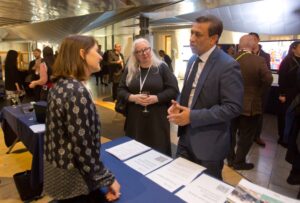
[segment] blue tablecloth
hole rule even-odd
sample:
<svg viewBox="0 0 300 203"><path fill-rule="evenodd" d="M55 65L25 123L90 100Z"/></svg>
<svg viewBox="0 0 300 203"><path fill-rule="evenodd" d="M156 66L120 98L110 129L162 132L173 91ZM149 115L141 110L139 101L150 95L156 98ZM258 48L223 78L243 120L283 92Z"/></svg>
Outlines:
<svg viewBox="0 0 300 203"><path fill-rule="evenodd" d="M32 188L38 188L42 187L43 179L43 137L44 133L34 133L30 128L31 125L38 124L36 120L35 113L33 112L23 111L28 108L31 104L23 104L15 107L11 106L4 107L2 111L2 122L4 135L5 139L10 139L7 137L18 137L26 147L33 155L32 161L31 172L31 184ZM9 127L12 131L7 132L5 125L9 125Z"/></svg>
<svg viewBox="0 0 300 203"><path fill-rule="evenodd" d="M170 202L175 203L179 203L185 202L179 198L150 180L143 175L137 172L129 167L121 161L113 156L106 152L105 149L112 147L125 142L131 140L130 138L126 137L121 138L117 139L107 143L103 144L101 148L101 158L104 163L104 165L114 173L121 186L121 194L122 192L121 198L115 202L141 203L155 203L153 202L161 203Z"/></svg>

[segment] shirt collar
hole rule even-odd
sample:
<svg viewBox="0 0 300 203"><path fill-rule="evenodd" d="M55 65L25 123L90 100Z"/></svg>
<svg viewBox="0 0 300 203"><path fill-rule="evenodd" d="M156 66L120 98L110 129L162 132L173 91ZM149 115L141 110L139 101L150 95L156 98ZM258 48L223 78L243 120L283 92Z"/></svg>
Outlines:
<svg viewBox="0 0 300 203"><path fill-rule="evenodd" d="M202 61L203 63L207 63L206 62L211 54L214 50L216 47L216 45L213 46L213 47L206 52L204 53L200 56L198 56Z"/></svg>

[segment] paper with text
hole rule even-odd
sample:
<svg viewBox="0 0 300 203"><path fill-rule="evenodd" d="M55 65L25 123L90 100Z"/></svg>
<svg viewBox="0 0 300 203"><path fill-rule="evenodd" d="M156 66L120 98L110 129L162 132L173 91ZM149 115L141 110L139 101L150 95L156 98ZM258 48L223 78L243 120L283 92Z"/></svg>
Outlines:
<svg viewBox="0 0 300 203"><path fill-rule="evenodd" d="M127 161L123 162L127 165L140 173L144 175L172 161L172 158L169 157L153 150L151 150L149 151L144 153Z"/></svg>
<svg viewBox="0 0 300 203"><path fill-rule="evenodd" d="M137 155L150 149L151 148L141 143L134 140L133 140L126 142L108 149L105 150L116 157L121 160L125 160L136 155Z"/></svg>
<svg viewBox="0 0 300 203"><path fill-rule="evenodd" d="M205 202L208 203L223 203L226 201L227 197L234 189L235 188L221 181L211 177L205 174L202 174L202 175L189 184L184 188L175 194L179 197L186 202L193 203Z"/></svg>
<svg viewBox="0 0 300 203"><path fill-rule="evenodd" d="M204 167L187 160L183 158L180 157L163 167L147 175L148 178L155 182L162 187L171 192L173 192L180 187L189 183L198 175L203 171L206 169Z"/></svg>

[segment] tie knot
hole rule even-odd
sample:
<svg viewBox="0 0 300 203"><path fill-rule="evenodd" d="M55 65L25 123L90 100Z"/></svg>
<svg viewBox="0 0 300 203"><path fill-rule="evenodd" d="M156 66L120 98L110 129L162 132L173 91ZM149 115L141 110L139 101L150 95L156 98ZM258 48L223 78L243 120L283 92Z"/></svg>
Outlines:
<svg viewBox="0 0 300 203"><path fill-rule="evenodd" d="M203 62L200 58L201 57L197 57L195 61L195 65L197 62L197 64Z"/></svg>

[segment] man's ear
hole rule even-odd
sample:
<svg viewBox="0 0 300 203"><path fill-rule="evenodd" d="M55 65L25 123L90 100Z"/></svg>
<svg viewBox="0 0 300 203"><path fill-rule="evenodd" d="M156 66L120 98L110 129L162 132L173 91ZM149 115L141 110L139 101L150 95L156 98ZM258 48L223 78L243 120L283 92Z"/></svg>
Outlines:
<svg viewBox="0 0 300 203"><path fill-rule="evenodd" d="M85 57L85 50L83 49L78 50L80 51L80 56L84 61Z"/></svg>
<svg viewBox="0 0 300 203"><path fill-rule="evenodd" d="M219 38L217 34L216 34L212 36L211 36L210 40L211 38L210 42L211 40L211 44L217 44L218 38Z"/></svg>

